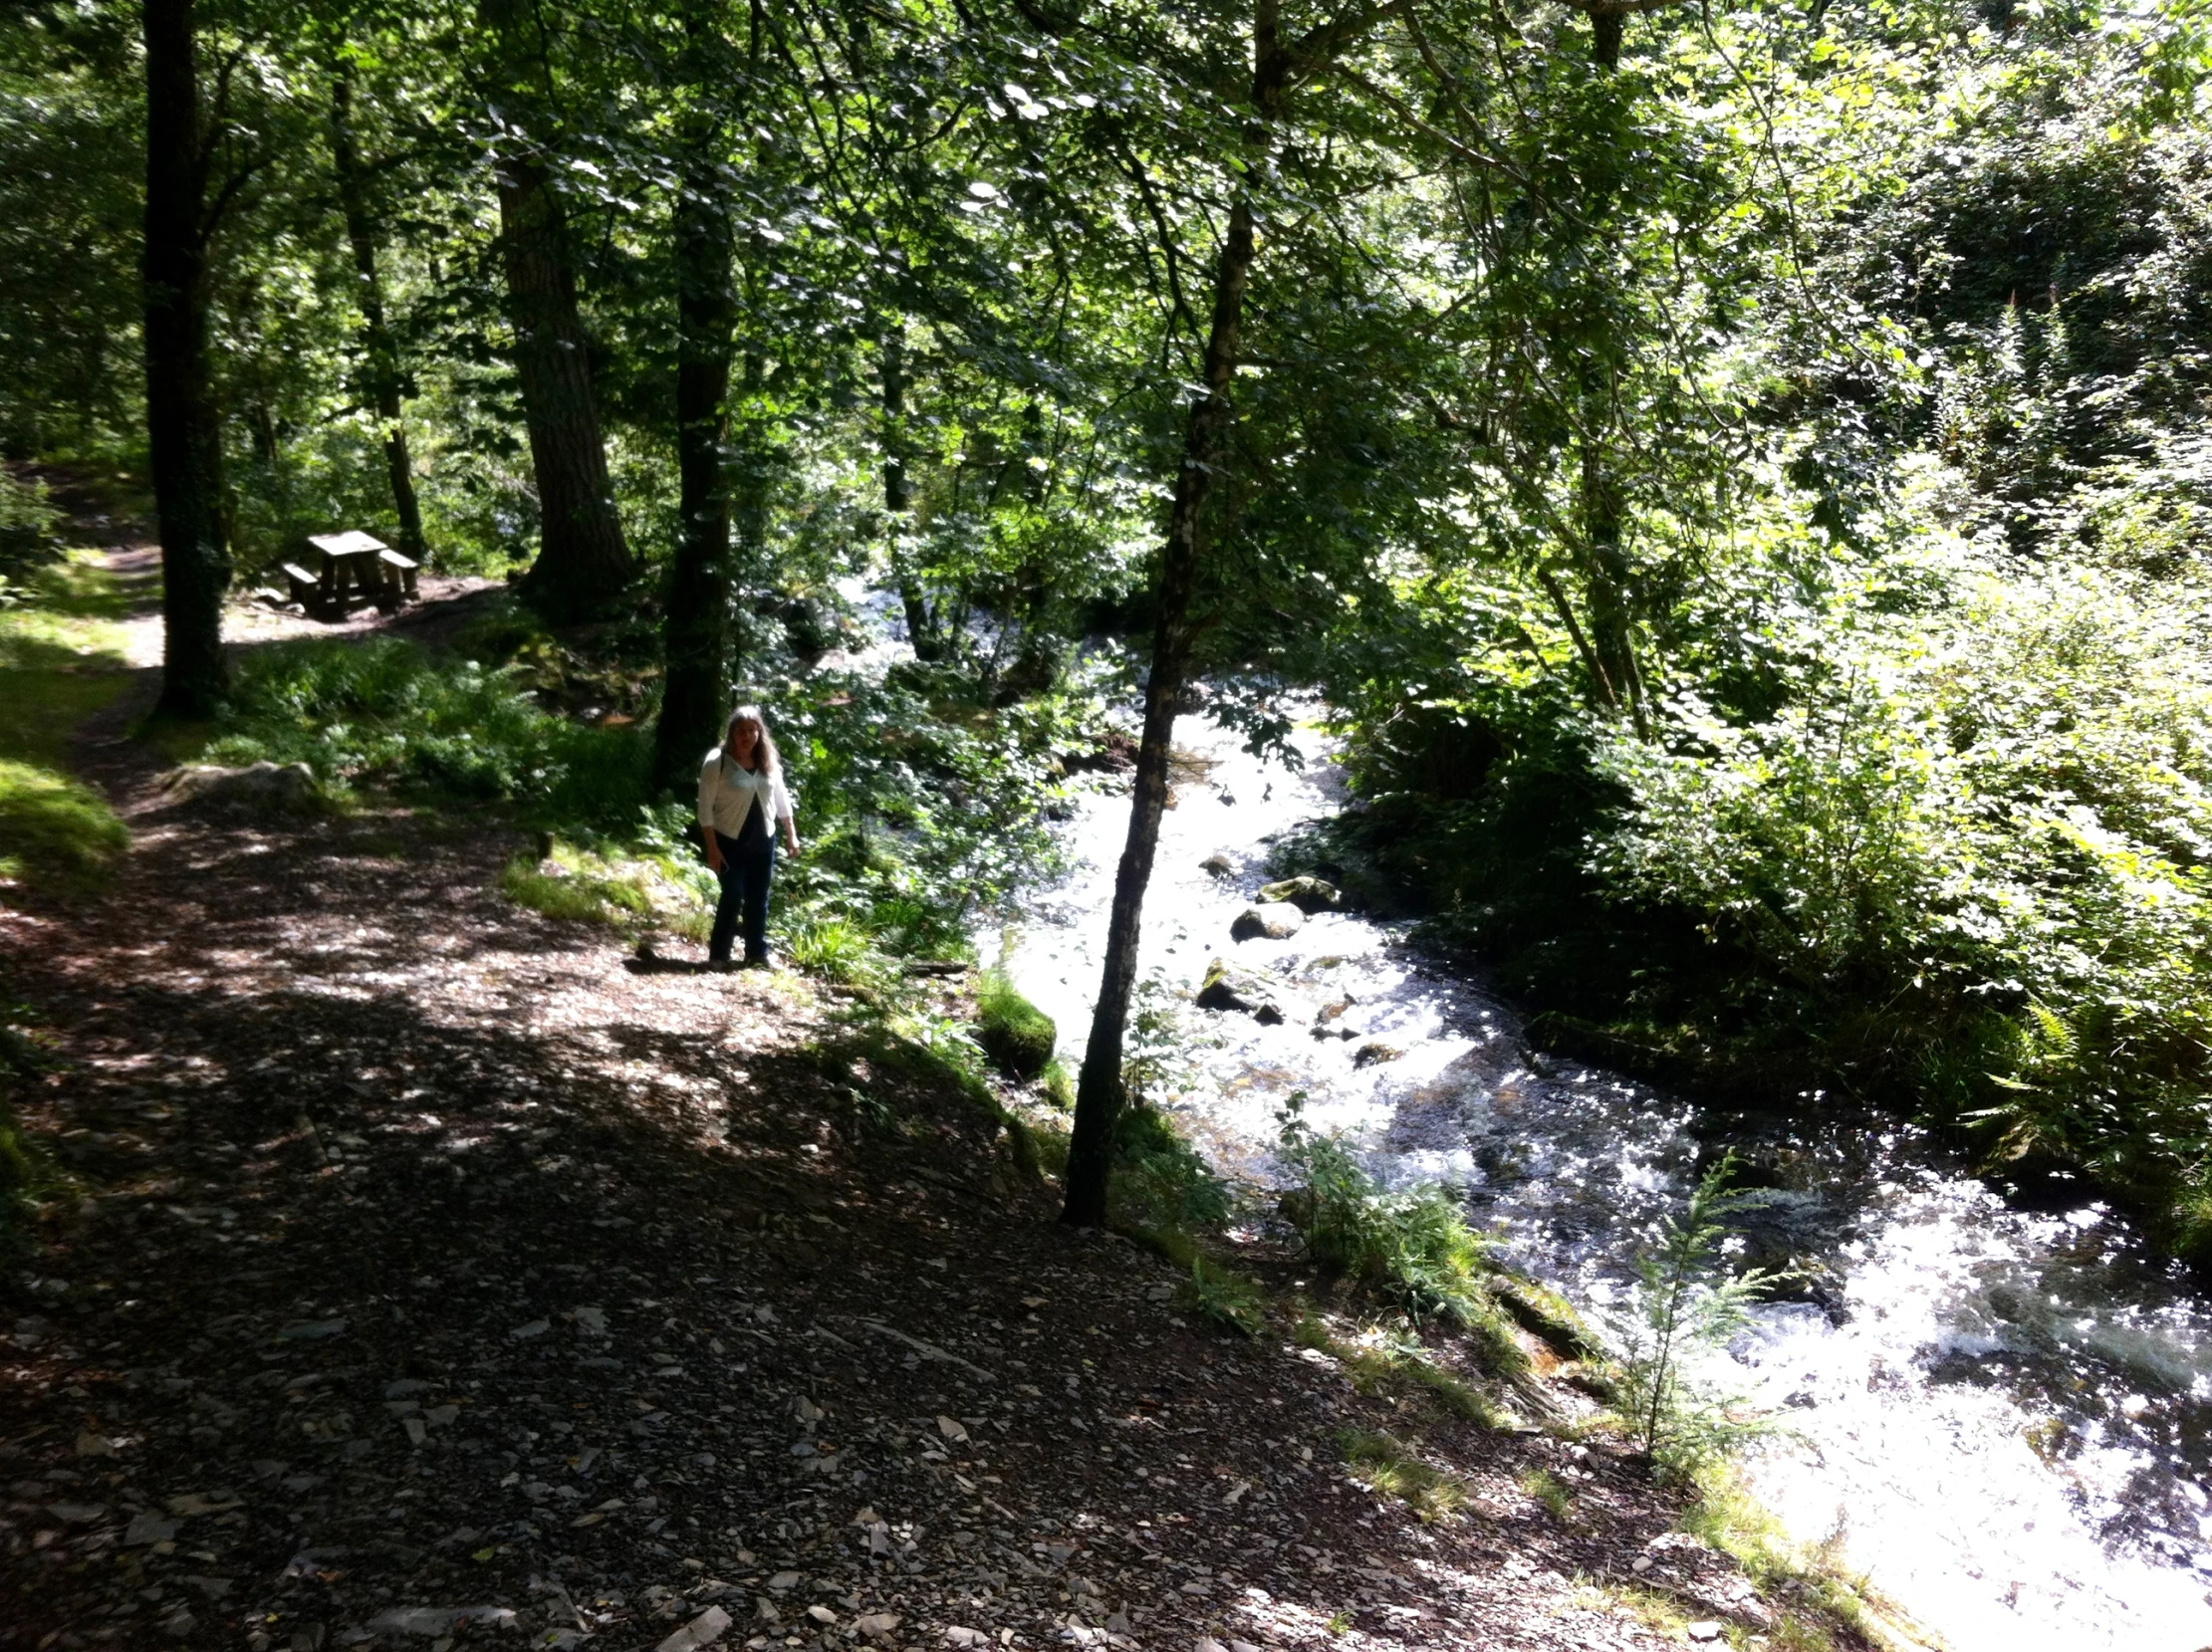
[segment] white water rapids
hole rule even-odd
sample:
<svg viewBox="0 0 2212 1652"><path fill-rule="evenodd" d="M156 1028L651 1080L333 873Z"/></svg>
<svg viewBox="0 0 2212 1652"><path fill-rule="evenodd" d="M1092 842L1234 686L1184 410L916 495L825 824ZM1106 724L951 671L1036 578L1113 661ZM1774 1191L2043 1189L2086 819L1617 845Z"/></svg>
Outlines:
<svg viewBox="0 0 2212 1652"><path fill-rule="evenodd" d="M1790 1437L1758 1447L1747 1465L1756 1489L1801 1541L1839 1535L1846 1562L1959 1652L2189 1652L2212 1643L2212 1304L2146 1258L2124 1223L2096 1206L2039 1214L2012 1208L1904 1125L1807 1108L1787 1127L1725 1114L1578 1063L1529 1057L1511 1009L1407 947L1399 929L1348 914L1320 914L1291 940L1232 942L1229 925L1260 885L1268 837L1339 807L1330 774L1265 765L1199 718L1183 719L1180 740L1215 767L1185 784L1166 818L1145 912L1141 969L1187 999L1215 956L1282 975L1304 1002L1279 1026L1189 1009L1209 1039L1196 1076L1167 1105L1224 1170L1266 1181L1279 1108L1293 1088L1309 1091L1308 1121L1347 1134L1385 1181L1436 1177L1463 1188L1477 1223L1502 1223L1516 1261L1588 1305L1614 1295L1640 1237L1682 1198L1700 1145L1755 1144L1790 1170L1765 1218L1834 1272L1821 1300L1772 1304L1732 1352L1734 1384L1790 1425ZM1086 795L1064 827L1072 872L1027 905L1007 958L1013 981L1058 1021L1065 1055L1080 1058L1127 807L1124 789ZM1316 1015L1345 999L1356 1039L1314 1038ZM1354 1064L1368 1044L1391 1047L1396 1059ZM1200 866L1219 850L1235 864L1226 877Z"/></svg>

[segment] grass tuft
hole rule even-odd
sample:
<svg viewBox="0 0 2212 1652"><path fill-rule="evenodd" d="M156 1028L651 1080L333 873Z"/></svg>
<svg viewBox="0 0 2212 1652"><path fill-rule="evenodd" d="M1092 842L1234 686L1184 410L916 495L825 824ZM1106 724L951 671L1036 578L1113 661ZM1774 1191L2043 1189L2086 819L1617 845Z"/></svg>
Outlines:
<svg viewBox="0 0 2212 1652"><path fill-rule="evenodd" d="M0 760L0 877L53 893L84 893L103 883L129 847L129 832L101 797L82 783L52 771L27 764Z"/></svg>
<svg viewBox="0 0 2212 1652"><path fill-rule="evenodd" d="M1356 1476L1376 1492L1404 1501L1424 1523L1435 1523L1457 1516L1470 1501L1470 1491L1462 1477L1424 1461L1414 1448L1386 1433L1352 1430L1341 1436L1346 1457Z"/></svg>

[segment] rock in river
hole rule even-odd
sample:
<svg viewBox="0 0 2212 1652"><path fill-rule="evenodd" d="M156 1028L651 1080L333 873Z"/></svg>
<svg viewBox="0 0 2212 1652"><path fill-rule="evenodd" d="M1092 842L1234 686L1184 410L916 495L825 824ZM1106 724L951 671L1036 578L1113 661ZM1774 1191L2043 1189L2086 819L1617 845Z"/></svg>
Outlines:
<svg viewBox="0 0 2212 1652"><path fill-rule="evenodd" d="M1237 968L1216 957L1210 963L1195 1002L1202 1008L1250 1014L1262 1024L1281 1024L1286 1018L1277 984L1261 973Z"/></svg>
<svg viewBox="0 0 2212 1652"><path fill-rule="evenodd" d="M1337 909L1342 903L1342 894L1336 886L1318 877L1301 875L1265 885L1259 892L1259 900L1270 903L1288 902L1296 906L1303 912L1310 915L1321 911Z"/></svg>
<svg viewBox="0 0 2212 1652"><path fill-rule="evenodd" d="M1284 939L1296 935L1305 922L1305 914L1298 906L1285 902L1266 902L1245 908L1231 925L1232 938L1241 941L1255 938Z"/></svg>

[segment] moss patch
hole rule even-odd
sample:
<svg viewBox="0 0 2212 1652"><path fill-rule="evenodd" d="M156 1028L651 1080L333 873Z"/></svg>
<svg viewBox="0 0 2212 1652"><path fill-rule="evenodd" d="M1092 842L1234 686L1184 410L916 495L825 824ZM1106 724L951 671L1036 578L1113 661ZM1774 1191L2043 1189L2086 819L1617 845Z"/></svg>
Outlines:
<svg viewBox="0 0 2212 1652"><path fill-rule="evenodd" d="M1053 1060L1057 1042L1057 1027L1053 1020L1024 997L1001 974L986 975L978 990L979 1013L976 1041L997 1069L1009 1077L1026 1081L1040 1076Z"/></svg>
<svg viewBox="0 0 2212 1652"><path fill-rule="evenodd" d="M0 761L0 878L63 893L81 892L100 884L129 847L129 833L103 799L81 783L53 771L23 763Z"/></svg>

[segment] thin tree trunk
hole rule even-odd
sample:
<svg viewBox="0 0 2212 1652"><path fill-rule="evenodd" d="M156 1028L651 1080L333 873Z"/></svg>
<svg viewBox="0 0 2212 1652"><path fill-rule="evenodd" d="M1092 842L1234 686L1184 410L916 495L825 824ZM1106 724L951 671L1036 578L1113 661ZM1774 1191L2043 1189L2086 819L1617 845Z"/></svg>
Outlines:
<svg viewBox="0 0 2212 1652"><path fill-rule="evenodd" d="M365 370L363 388L380 423L390 491L399 525L399 552L418 562L425 560L425 543L402 415L403 372L396 345L387 325L377 261L378 234L369 199L369 183L354 136L352 120L355 74L350 64L341 70L333 95L332 141L338 191L357 274L357 304L364 318Z"/></svg>
<svg viewBox="0 0 2212 1652"><path fill-rule="evenodd" d="M1123 1103L1122 1064L1126 1023L1137 967L1142 906L1151 873L1168 787L1167 772L1175 710L1190 659L1193 630L1191 608L1203 509L1225 445L1230 417L1228 395L1236 366L1246 289L1256 253L1252 207L1240 182L1216 264L1214 305L1201 374L1205 392L1191 407L1154 593L1156 615L1141 742L1135 768L1128 832L1116 872L1101 985L1081 1074L1066 1178L1065 1223L1095 1227L1106 1222L1114 1126Z"/></svg>
<svg viewBox="0 0 2212 1652"><path fill-rule="evenodd" d="M496 117L504 128L494 166L501 221L501 250L515 341L515 358L532 453L541 516L541 550L525 584L554 618L575 621L604 611L633 577L635 567L622 532L609 474L587 335L579 310L564 214L554 187L547 147L551 118L532 83L544 70L544 58L530 38L535 16L518 0L480 0L479 20L493 41L498 77Z"/></svg>
<svg viewBox="0 0 2212 1652"><path fill-rule="evenodd" d="M904 393L906 385L904 351L904 322L898 319L886 330L881 348L880 374L883 427L881 464L892 574L897 586L910 642L918 659L931 662L940 656L937 616L907 566L905 540L910 527L912 495L904 457Z"/></svg>
<svg viewBox="0 0 2212 1652"><path fill-rule="evenodd" d="M678 790L721 736L729 590L730 498L725 471L729 379L736 310L732 279L734 245L729 188L721 152L724 124L702 106L718 92L713 67L718 53L710 0L696 0L684 13L686 40L681 76L694 106L686 116L684 165L672 226L679 326L676 401L681 531L669 574L663 631L665 678L655 744L655 785Z"/></svg>
<svg viewBox="0 0 2212 1652"><path fill-rule="evenodd" d="M203 126L192 0L144 0L143 24L147 86L143 276L147 429L163 567L164 671L160 710L184 718L211 715L228 685L221 636L222 603L231 576L225 519L220 431L208 360L208 185L210 134Z"/></svg>
<svg viewBox="0 0 2212 1652"><path fill-rule="evenodd" d="M1598 692L1608 708L1628 711L1640 736L1648 732L1634 647L1630 568L1623 542L1624 512L1618 480L1608 462L1605 439L1612 426L1609 388L1594 374L1584 388L1580 475L1584 583L1590 621L1590 643ZM1624 16L1616 11L1592 15L1592 59L1595 67L1608 75L1617 71L1624 32Z"/></svg>

